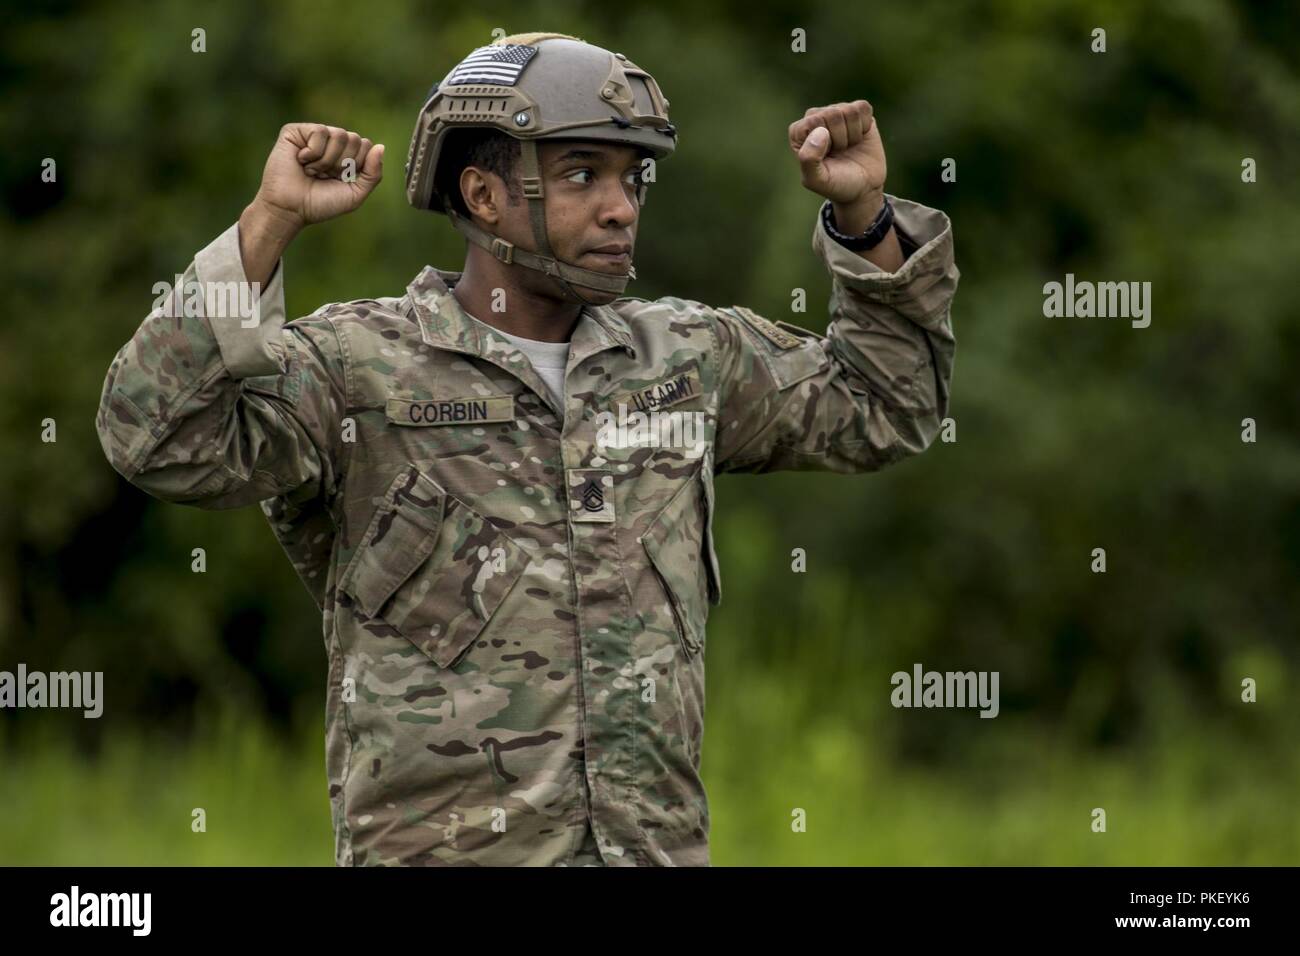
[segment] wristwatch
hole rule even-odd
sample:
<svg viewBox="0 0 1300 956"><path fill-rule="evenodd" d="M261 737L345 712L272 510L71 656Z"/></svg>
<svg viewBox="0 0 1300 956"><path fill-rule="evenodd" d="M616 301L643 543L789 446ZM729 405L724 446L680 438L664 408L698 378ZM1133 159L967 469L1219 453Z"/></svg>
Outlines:
<svg viewBox="0 0 1300 956"><path fill-rule="evenodd" d="M826 200L822 208L822 219L827 232L837 243L853 251L861 251L871 249L881 242L893 224L894 212L888 197L884 195L882 208L865 232L860 235L852 236L839 232L834 225L832 206L830 200Z"/></svg>

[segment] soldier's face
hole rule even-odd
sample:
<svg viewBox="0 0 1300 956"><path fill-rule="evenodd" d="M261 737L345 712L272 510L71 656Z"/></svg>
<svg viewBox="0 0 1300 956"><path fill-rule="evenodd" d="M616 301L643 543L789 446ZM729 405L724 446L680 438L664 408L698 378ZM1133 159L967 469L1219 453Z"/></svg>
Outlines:
<svg viewBox="0 0 1300 956"><path fill-rule="evenodd" d="M540 143L539 156L544 183L546 222L549 241L558 260L595 271L624 276L632 264L639 210L636 185L641 168L641 154L632 147L588 141L572 140ZM501 235L527 249L535 249L527 201L502 207ZM593 301L612 302L618 295L583 288L585 296Z"/></svg>

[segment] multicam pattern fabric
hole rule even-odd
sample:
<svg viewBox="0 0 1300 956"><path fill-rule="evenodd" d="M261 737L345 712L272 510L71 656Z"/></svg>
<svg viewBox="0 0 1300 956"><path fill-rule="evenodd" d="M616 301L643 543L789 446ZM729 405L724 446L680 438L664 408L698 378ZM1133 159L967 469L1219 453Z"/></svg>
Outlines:
<svg viewBox="0 0 1300 956"><path fill-rule="evenodd" d="M258 504L321 610L329 668L326 714L327 770L339 865L708 865L710 817L700 770L704 728L705 624L722 590L712 539L715 473L790 469L869 472L927 448L946 414L954 350L949 307L959 279L947 217L935 210L895 198L897 225L918 247L897 273L886 273L831 240L817 220L812 245L832 275L831 323L825 336L736 307L712 307L684 298L624 299L584 310L573 334L562 410L520 351L490 329L467 318L450 292L460 274L426 267L400 296L327 305L308 316L285 322L282 264L261 293L259 324L163 308L151 314L112 361L96 423L108 461L127 479L158 499L216 509ZM184 279L201 283L244 282L236 224L196 255Z"/></svg>

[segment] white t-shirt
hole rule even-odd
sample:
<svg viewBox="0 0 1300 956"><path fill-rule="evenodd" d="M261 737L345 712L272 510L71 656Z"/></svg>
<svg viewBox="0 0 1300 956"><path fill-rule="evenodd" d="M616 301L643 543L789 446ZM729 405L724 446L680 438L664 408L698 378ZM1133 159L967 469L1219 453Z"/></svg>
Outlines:
<svg viewBox="0 0 1300 956"><path fill-rule="evenodd" d="M522 351L527 357L555 399L558 406L564 409L564 375L570 348L570 342L547 342L523 338L504 331L494 326L489 326L492 330L506 339ZM488 325L470 314L471 319L484 325Z"/></svg>

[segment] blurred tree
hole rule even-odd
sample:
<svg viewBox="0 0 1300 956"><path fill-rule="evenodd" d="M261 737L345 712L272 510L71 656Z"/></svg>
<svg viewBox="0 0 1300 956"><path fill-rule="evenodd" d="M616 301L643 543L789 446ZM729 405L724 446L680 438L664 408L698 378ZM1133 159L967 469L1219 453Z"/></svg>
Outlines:
<svg viewBox="0 0 1300 956"><path fill-rule="evenodd" d="M126 485L104 461L92 423L107 365L149 309L153 289L234 220L255 191L265 155L283 121L308 118L357 129L390 147L389 179L358 215L306 232L286 257L289 310L303 315L325 302L398 293L425 262L457 269L464 244L442 219L414 214L401 195L401 159L424 91L493 30L558 29L623 52L659 78L681 131L681 150L662 166L640 229L637 296L679 295L824 328L829 280L808 248L818 201L800 188L785 129L810 106L863 97L874 102L890 159L889 191L944 209L953 218L962 280L954 315L960 345L952 404L958 440L874 478L790 474L719 482L724 601L710 623L710 699L743 700L750 674L774 674L805 707L879 732L910 754L955 757L979 734L1012 741L1030 719L1079 744L1163 734L1188 712L1218 718L1254 737L1284 739L1293 717L1265 726L1235 704L1242 661L1269 669L1259 707L1280 718L1278 689L1296 678L1295 625L1300 612L1300 425L1292 367L1300 342L1294 271L1300 256L1300 194L1296 190L1300 96L1294 11L1273 4L1076 2L747 4L622 9L588 3L430 9L409 0L369 15L341 2L138 8L42 3L10 18L0 42L4 273L7 309L0 340L0 666L107 671L114 725L159 724L183 731L198 708L226 704L286 720L298 700L320 700L325 675L318 616L255 509L225 515L161 505ZM918 661L931 668L1000 670L1003 705L997 732L961 712L890 721L888 674ZM1141 331L1120 320L1043 318L1041 286L1070 272L1081 279L1152 282L1154 321ZM808 313L789 313L793 288L808 290ZM1090 573L1092 548L1107 548L1108 572ZM790 572L791 548L807 549L808 572ZM192 548L206 548L207 573L190 572ZM1089 51L1095 26L1107 29L1107 53ZM57 443L39 441L44 418L58 422ZM1241 182L1242 158L1256 160L1258 182ZM1259 423L1255 444L1239 438L1244 417ZM791 52L791 30L806 30L807 53ZM190 51L194 28L206 30L206 53ZM57 161L56 182L39 179L44 158ZM944 158L955 159L956 182L940 180Z"/></svg>

